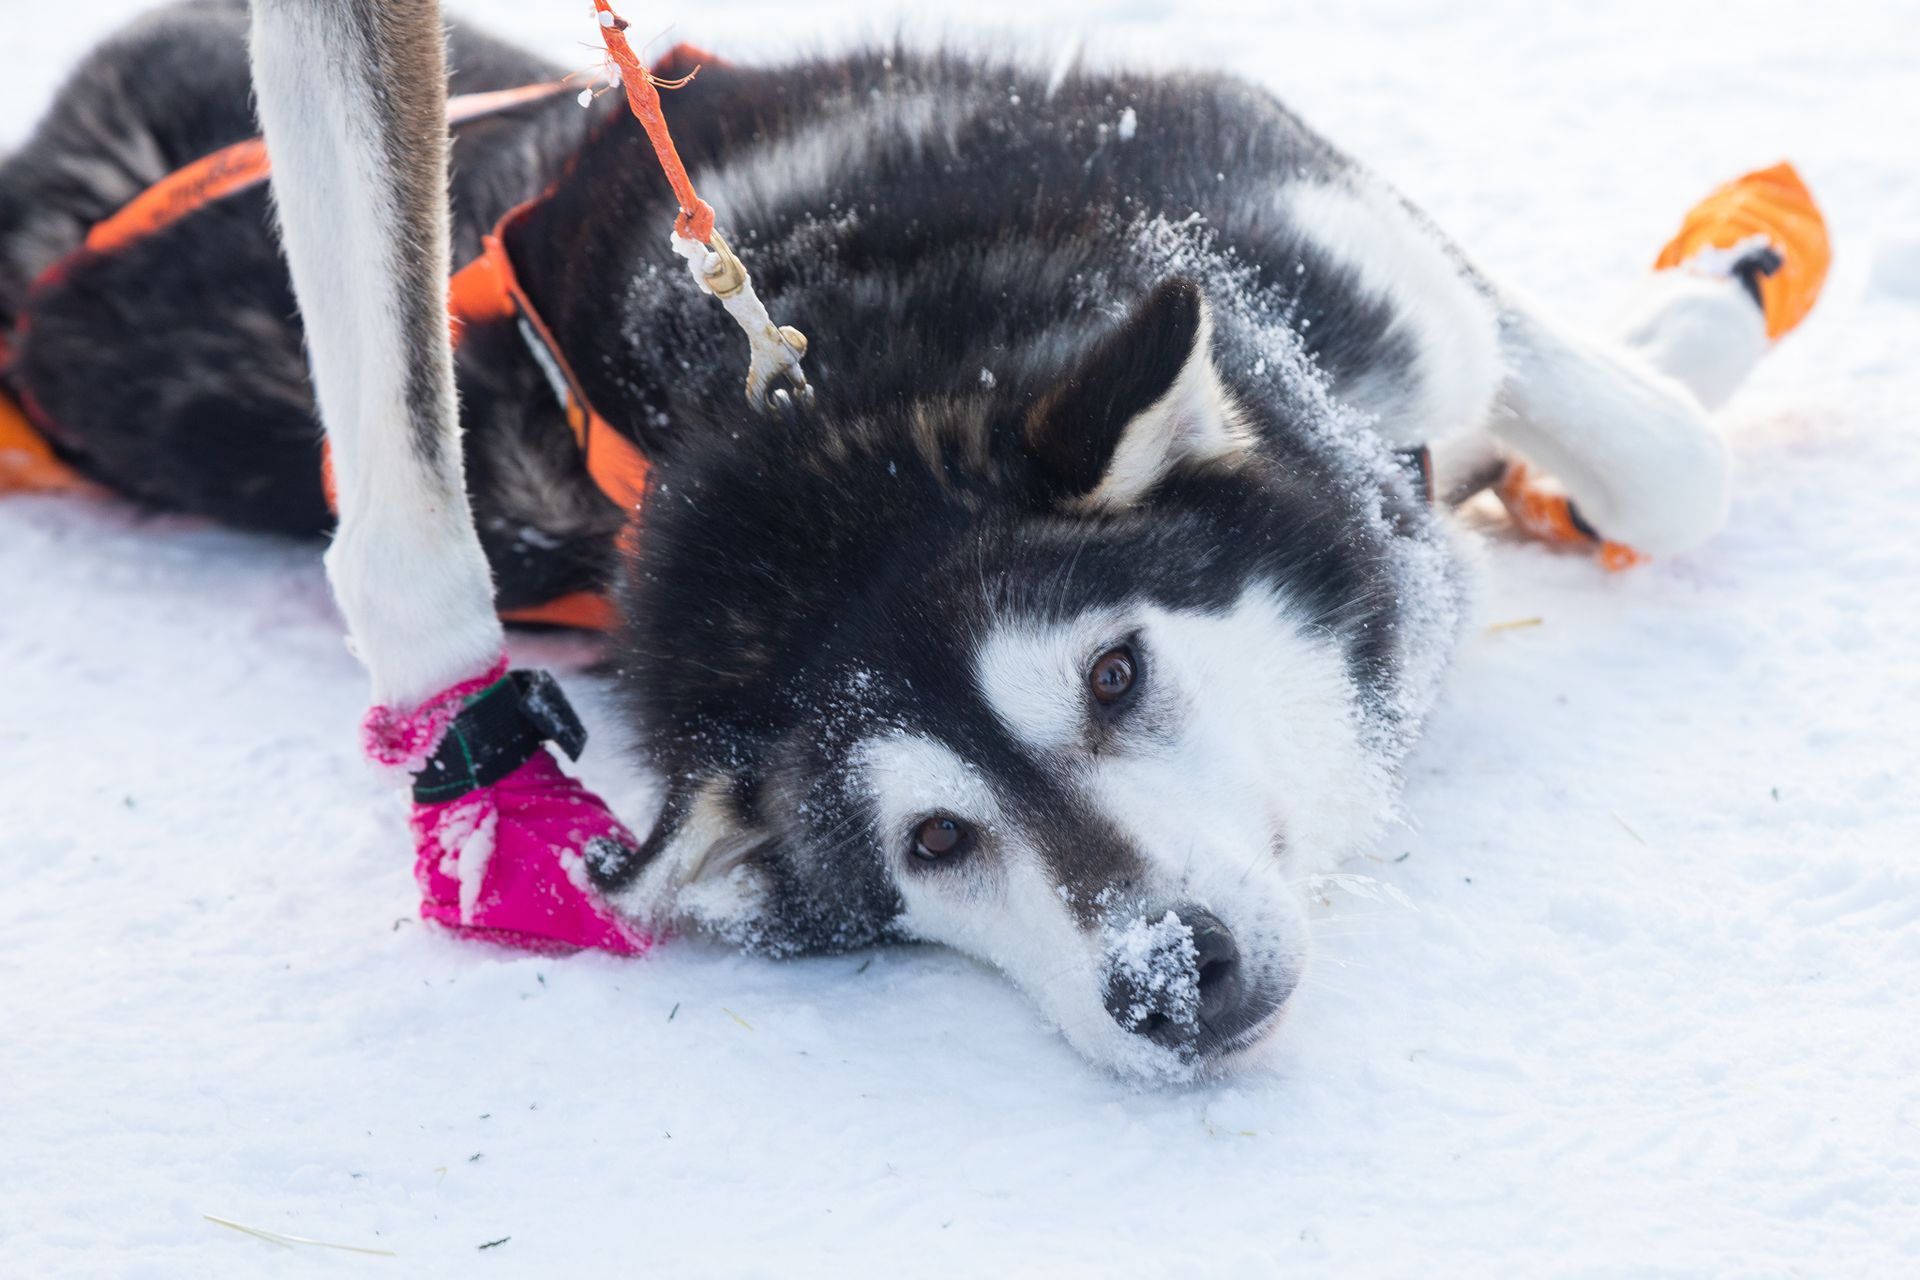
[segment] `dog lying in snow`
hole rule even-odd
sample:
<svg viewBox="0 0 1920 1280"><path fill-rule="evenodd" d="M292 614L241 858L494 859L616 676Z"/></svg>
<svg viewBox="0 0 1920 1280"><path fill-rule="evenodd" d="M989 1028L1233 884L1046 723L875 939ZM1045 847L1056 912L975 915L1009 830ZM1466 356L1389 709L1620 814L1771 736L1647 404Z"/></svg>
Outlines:
<svg viewBox="0 0 1920 1280"><path fill-rule="evenodd" d="M439 459L431 434L342 435L355 413L435 422L452 404L431 374L445 253L431 253L440 195L349 128L319 139L331 111L423 137L444 128L404 37L438 30L339 0L262 0L256 62L318 95L301 123L282 84L261 83L276 184L309 331L303 331L263 188L242 189L112 253L70 256L92 227L174 168L253 134L244 5L210 0L150 16L92 54L0 177L0 328L15 330L6 382L68 464L141 502L263 530L319 536L332 526L303 341L311 342L347 518L329 565L362 651L397 698L439 687L416 664L473 560L456 489L451 512L409 468L465 478L473 526L503 610L597 590L618 600L611 644L621 701L666 798L648 837L586 849L592 885L630 921L711 932L775 955L915 938L949 945L1003 969L1088 1057L1126 1071L1179 1073L1231 1065L1270 1035L1302 975L1309 945L1299 879L1363 844L1394 808L1398 766L1432 702L1462 614L1462 577L1440 509L1483 488L1515 453L1556 475L1593 529L1655 554L1696 544L1724 518L1728 459L1700 401L1724 395L1766 344L1764 321L1739 270L1672 284L1628 348L1576 337L1491 283L1418 212L1258 88L1219 74L1054 73L950 51L871 50L768 68L710 63L664 102L678 143L773 313L807 330L814 399L758 418L740 401L740 337L668 250L673 199L617 93L582 111L569 93L531 100L454 127L450 260L468 262L503 215L510 267L591 404L652 466L640 512L610 503L585 466L547 357L518 314L463 324L455 359L461 450ZM455 94L554 81L560 70L463 28L449 37ZM318 155L389 184L317 183ZM1426 448L1426 484L1402 455Z"/></svg>

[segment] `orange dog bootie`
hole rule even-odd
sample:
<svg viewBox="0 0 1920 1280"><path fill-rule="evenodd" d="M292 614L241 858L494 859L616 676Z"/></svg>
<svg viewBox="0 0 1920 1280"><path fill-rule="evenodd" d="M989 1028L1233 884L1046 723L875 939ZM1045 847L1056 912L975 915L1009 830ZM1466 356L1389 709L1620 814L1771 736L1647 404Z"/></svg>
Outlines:
<svg viewBox="0 0 1920 1280"><path fill-rule="evenodd" d="M1793 164L1783 161L1769 168L1750 172L1720 187L1688 211L1680 230L1656 258L1655 270L1682 268L1709 274L1740 274L1766 315L1768 337L1777 339L1795 327L1814 306L1829 271L1831 252L1825 220Z"/></svg>
<svg viewBox="0 0 1920 1280"><path fill-rule="evenodd" d="M1554 483L1535 476L1527 465L1517 460L1509 462L1495 490L1515 526L1534 539L1558 545L1598 546L1600 563L1610 571L1620 571L1645 563L1649 557L1623 544L1605 540L1580 517L1570 498Z"/></svg>

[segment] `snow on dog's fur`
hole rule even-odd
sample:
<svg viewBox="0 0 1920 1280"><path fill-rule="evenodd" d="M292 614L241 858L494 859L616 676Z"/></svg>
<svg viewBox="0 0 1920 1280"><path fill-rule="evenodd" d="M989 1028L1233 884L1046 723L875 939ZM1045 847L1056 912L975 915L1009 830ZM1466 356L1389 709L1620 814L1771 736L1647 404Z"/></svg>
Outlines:
<svg viewBox="0 0 1920 1280"><path fill-rule="evenodd" d="M666 799L645 846L591 865L599 889L648 925L703 929L776 955L914 938L947 944L1001 967L1090 1058L1134 1073L1183 1074L1236 1061L1276 1025L1308 947L1296 883L1362 842L1395 805L1396 769L1434 695L1460 616L1461 573L1444 529L1389 447L1462 440L1461 456L1490 458L1498 414L1545 406L1524 430L1553 438L1579 411L1550 388L1517 395L1512 370L1568 367L1557 329L1526 321L1405 203L1255 87L1222 75L1035 70L974 54L883 48L767 69L712 65L665 102L679 144L772 311L809 333L817 403L758 419L740 402L740 337L670 254L671 199L614 94L586 113L554 100L461 131L453 154L456 258L508 207L553 187L507 241L517 271L599 411L643 446L656 465L633 558L615 551L624 520L591 485L541 369L511 321L468 326L457 355L470 498L503 605L599 586L617 591L625 621L612 643L617 686ZM13 364L78 466L145 501L263 528L318 533L327 526L300 340L259 193L204 210L129 253L83 263L41 297ZM143 180L249 132L240 6L221 1L180 9L94 55L35 139L0 171L0 322L19 312L25 283L128 192L87 184L87 155L143 155ZM555 70L464 30L452 36L456 91L500 89ZM1590 361L1580 368L1686 430L1696 417L1660 382ZM95 112L134 58L149 111Z"/></svg>

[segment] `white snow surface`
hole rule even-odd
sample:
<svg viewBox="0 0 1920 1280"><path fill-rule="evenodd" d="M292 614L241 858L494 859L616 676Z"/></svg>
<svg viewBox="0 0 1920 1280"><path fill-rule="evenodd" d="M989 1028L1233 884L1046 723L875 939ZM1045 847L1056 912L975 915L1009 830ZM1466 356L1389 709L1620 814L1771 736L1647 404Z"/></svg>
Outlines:
<svg viewBox="0 0 1920 1280"><path fill-rule="evenodd" d="M355 756L365 680L341 644L315 550L68 498L0 502L0 1271L11 1276L1153 1274L1910 1276L1920 1269L1920 450L1920 296L1910 270L1920 212L1920 13L1912 5L1404 3L1156 5L974 0L928 26L1013 33L1051 65L1083 38L1096 53L1230 66L1261 80L1399 185L1495 272L1571 312L1604 315L1695 199L1733 173L1791 156L1827 209L1838 253L1825 300L1723 412L1739 467L1730 527L1700 551L1611 578L1586 560L1493 538L1485 605L1409 769L1408 822L1316 890L1317 953L1270 1064L1231 1082L1142 1090L1092 1071L993 973L929 949L774 964L680 941L641 961L520 956L440 936L417 923L400 803ZM894 9L834 3L628 6L635 24L751 59L892 29ZM17 141L80 49L138 4L99 0L84 9L10 2L0 24L0 148ZM519 641L515 658L558 668L597 733L584 774L640 822L651 798L629 772L585 640ZM487 0L459 10L583 67L594 62L586 4ZM289 1235L392 1251L396 1259L266 1242L206 1221L206 1214Z"/></svg>

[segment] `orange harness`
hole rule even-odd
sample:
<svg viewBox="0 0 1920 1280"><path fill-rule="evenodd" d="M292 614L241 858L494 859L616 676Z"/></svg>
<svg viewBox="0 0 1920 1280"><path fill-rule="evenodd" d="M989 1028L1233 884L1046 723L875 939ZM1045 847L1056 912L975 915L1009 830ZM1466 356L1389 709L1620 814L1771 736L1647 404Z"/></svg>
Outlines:
<svg viewBox="0 0 1920 1280"><path fill-rule="evenodd" d="M512 320L553 387L590 475L607 498L624 511L633 511L644 494L649 465L641 451L592 409L569 362L519 283L505 245L505 233L544 198L537 197L511 209L483 239L482 253L453 274L449 286L449 309L456 346L465 325ZM209 204L257 186L269 178L270 164L263 141L256 137L229 145L168 174L90 230L81 248L47 268L36 285L60 278L74 256L113 253L157 233ZM26 413L0 392L0 490L91 490L93 486L60 459ZM596 592L574 592L539 605L502 611L507 620L597 629L608 629L616 619L610 600ZM451 126L548 98L568 89L564 83L549 83L455 97L448 101L447 118ZM334 503L330 465L323 458L323 479L330 508ZM667 55L667 62L692 52L675 49ZM7 353L0 342L0 364Z"/></svg>

